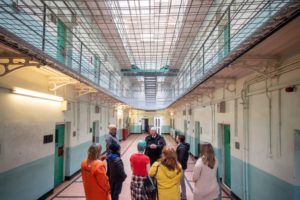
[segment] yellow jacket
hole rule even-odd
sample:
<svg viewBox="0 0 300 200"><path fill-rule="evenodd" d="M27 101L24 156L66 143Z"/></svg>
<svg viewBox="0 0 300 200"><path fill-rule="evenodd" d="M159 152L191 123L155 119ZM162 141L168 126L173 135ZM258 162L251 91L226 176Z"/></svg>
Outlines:
<svg viewBox="0 0 300 200"><path fill-rule="evenodd" d="M174 171L169 170L168 168L158 162L155 162L151 167L149 172L149 176L154 176L157 168L158 166L157 176L156 174L158 192L159 200L180 200L180 179L182 175L182 171L178 172L179 171L175 169ZM180 164L178 164L180 166L180 170L181 168Z"/></svg>

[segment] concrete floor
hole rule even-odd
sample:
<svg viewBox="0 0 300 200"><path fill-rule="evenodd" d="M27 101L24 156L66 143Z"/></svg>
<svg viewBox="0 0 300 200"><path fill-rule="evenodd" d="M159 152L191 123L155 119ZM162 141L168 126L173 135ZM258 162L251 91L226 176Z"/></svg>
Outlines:
<svg viewBox="0 0 300 200"><path fill-rule="evenodd" d="M127 173L127 177L123 185L122 191L119 198L121 200L126 200L130 199L130 191L131 171L129 161L130 156L135 152L137 152L136 147L137 141L146 137L146 134L140 135L132 135L126 140L121 142L121 151L122 159L124 163L125 171ZM49 200L66 200L77 199L75 200L85 199L85 196L81 177L80 173L71 180L66 181L56 188L51 196L46 199ZM194 187L194 183L192 180L192 175L193 169L195 162L194 158L190 156L188 163L188 167L185 173L186 178L187 196L188 200L193 200L193 193L192 191ZM176 149L176 144L174 140L169 136L165 136L167 144L172 146ZM222 192L222 199L231 199L223 190Z"/></svg>

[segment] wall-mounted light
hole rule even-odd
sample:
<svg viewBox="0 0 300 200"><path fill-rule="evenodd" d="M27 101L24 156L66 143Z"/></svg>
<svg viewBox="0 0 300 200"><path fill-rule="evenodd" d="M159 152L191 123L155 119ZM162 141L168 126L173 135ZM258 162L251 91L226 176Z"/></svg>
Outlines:
<svg viewBox="0 0 300 200"><path fill-rule="evenodd" d="M61 101L61 110L63 111L67 111L71 110L71 103L66 100L62 100L64 101Z"/></svg>
<svg viewBox="0 0 300 200"><path fill-rule="evenodd" d="M117 111L117 117L119 118L123 115L123 111L119 109Z"/></svg>
<svg viewBox="0 0 300 200"><path fill-rule="evenodd" d="M174 114L174 113L172 111L170 114L172 118Z"/></svg>
<svg viewBox="0 0 300 200"><path fill-rule="evenodd" d="M48 94L34 91L21 88L13 88L12 92L16 94L19 94L27 96L39 98L44 99L55 101L59 101L59 102L63 101L63 98L58 96Z"/></svg>

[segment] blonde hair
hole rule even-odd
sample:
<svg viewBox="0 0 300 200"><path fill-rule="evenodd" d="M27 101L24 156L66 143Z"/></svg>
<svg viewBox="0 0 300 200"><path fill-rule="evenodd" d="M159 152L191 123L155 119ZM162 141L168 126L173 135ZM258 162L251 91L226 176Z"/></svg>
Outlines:
<svg viewBox="0 0 300 200"><path fill-rule="evenodd" d="M173 171L174 170L176 169L178 172L176 173L180 173L181 172L181 168L179 166L176 156L176 152L174 148L167 146L163 148L162 154L162 158L160 160L161 164L168 168L168 169Z"/></svg>
<svg viewBox="0 0 300 200"><path fill-rule="evenodd" d="M88 159L89 161L93 161L99 159L100 154L101 156L102 146L99 144L93 144L89 147L88 152Z"/></svg>
<svg viewBox="0 0 300 200"><path fill-rule="evenodd" d="M216 162L213 148L211 144L210 143L206 143L201 146L201 156L203 163L212 169L214 168Z"/></svg>

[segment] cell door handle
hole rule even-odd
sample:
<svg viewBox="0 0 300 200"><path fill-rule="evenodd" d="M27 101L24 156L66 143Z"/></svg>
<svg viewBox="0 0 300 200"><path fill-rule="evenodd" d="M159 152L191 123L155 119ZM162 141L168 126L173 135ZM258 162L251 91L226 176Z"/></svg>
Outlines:
<svg viewBox="0 0 300 200"><path fill-rule="evenodd" d="M58 156L63 156L64 152L64 151L63 147L59 147L58 150Z"/></svg>

